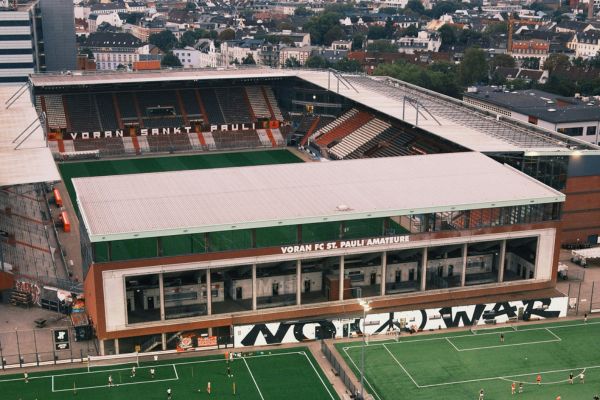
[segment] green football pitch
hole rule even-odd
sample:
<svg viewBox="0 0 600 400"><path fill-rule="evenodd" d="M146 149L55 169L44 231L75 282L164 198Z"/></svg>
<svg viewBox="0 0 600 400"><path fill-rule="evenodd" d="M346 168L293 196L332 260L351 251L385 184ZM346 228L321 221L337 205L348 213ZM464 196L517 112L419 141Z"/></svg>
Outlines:
<svg viewBox="0 0 600 400"><path fill-rule="evenodd" d="M88 369L46 371L29 375L29 382L25 384L23 374L0 376L0 398L4 400L47 400L71 398L90 400L126 400L167 399L167 389L171 388L173 400L230 399L266 400L277 399L302 400L306 399L335 400L339 398L307 348L295 348L284 351L261 351L235 358L230 363L222 356L141 362L136 368L136 377L131 377L132 364L93 366ZM231 369L232 377L227 376L227 364ZM109 376L112 376L113 386L108 385ZM211 394L207 393L208 381L211 387ZM150 372L152 368L155 373L153 378Z"/></svg>
<svg viewBox="0 0 600 400"><path fill-rule="evenodd" d="M303 161L285 148L276 150L248 151L228 153L215 153L177 156L149 157L142 157L126 159L106 160L79 162L68 162L59 164L59 169L73 204L76 205L72 179L80 177L102 176L128 174L173 171L233 167L273 164L298 163Z"/></svg>
<svg viewBox="0 0 600 400"><path fill-rule="evenodd" d="M590 400L600 390L600 320L591 320L586 323L579 321L566 321L562 323L521 326L430 335L401 336L396 340L370 341L365 350L365 389L377 400L407 399L416 400L446 399L451 400L477 400L479 391L484 388L485 400L515 399L554 400L558 395L563 400ZM359 379L360 374L362 343L357 342L335 344L338 350ZM518 394L511 395L511 385L515 381ZM585 382L581 383L577 375L584 371ZM568 383L569 373L574 373L573 385ZM518 393L518 384L523 382L523 393ZM535 380L538 374L542 377L540 386ZM502 332L504 336L504 343L499 339Z"/></svg>

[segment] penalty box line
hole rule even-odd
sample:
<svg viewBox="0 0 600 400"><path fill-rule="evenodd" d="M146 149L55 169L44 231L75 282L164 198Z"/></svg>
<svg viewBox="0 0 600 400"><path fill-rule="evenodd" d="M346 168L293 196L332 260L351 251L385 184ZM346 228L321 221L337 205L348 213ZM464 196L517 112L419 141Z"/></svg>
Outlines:
<svg viewBox="0 0 600 400"><path fill-rule="evenodd" d="M446 337L447 342L458 352L471 351L490 349L497 348L510 347L539 344L556 342L560 342L563 340L548 328L543 329L555 338L554 339L538 341L525 342L521 343L492 345L490 346L485 346L469 348L460 348L456 346L453 342L451 337ZM515 331L514 333L522 332L526 332L526 330L522 331ZM465 337L471 337L470 335Z"/></svg>
<svg viewBox="0 0 600 400"><path fill-rule="evenodd" d="M130 382L114 384L114 387L134 385L143 384L149 384L157 382L161 382L174 381L179 380L179 378L175 364L170 364L172 367L176 377L172 378L154 379L136 382ZM53 374L52 379L52 393L63 392L67 392L79 390L85 390L103 388L108 388L111 386L107 385L86 386L78 387L76 385L72 388L60 389L55 389L55 377ZM61 376L66 376L64 375L58 375ZM166 364L162 366L167 366Z"/></svg>
<svg viewBox="0 0 600 400"><path fill-rule="evenodd" d="M364 380L371 389L372 393L374 394L377 399L382 400L381 395L380 397L373 386L366 377L366 373L364 377L363 375ZM348 354L347 349L349 348L343 348L344 351L347 357L351 362L354 366L357 371L360 371L360 369L356 364L352 357ZM360 375L356 378L360 379Z"/></svg>

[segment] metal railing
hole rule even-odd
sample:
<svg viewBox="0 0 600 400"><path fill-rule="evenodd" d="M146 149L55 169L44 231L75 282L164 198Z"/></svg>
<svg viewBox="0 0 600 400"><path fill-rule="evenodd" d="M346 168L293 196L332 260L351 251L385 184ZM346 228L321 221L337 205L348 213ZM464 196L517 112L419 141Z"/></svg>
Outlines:
<svg viewBox="0 0 600 400"><path fill-rule="evenodd" d="M326 340L321 340L321 351L330 363L336 376L338 376L352 395L356 396L359 392L357 388L352 381L351 372L346 371L345 363L341 363L336 356L331 350L325 341Z"/></svg>

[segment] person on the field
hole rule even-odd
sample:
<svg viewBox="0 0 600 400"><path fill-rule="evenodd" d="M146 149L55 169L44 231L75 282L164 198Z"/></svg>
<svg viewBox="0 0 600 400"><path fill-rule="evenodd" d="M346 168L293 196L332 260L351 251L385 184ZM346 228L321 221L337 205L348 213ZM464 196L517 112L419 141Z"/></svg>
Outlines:
<svg viewBox="0 0 600 400"><path fill-rule="evenodd" d="M579 380L582 385L584 382L585 377L584 372L583 370L579 375Z"/></svg>
<svg viewBox="0 0 600 400"><path fill-rule="evenodd" d="M514 382L512 382L511 387L511 394L514 395L516 391L516 383Z"/></svg>
<svg viewBox="0 0 600 400"><path fill-rule="evenodd" d="M232 374L230 365L228 363L227 368L227 375L229 378L233 377L233 374Z"/></svg>
<svg viewBox="0 0 600 400"><path fill-rule="evenodd" d="M25 383L29 383L28 374L26 371L24 374L24 381Z"/></svg>
<svg viewBox="0 0 600 400"><path fill-rule="evenodd" d="M504 335L502 332L500 335L500 343L504 343Z"/></svg>
<svg viewBox="0 0 600 400"><path fill-rule="evenodd" d="M110 387L114 386L112 375L109 375L108 378L108 386Z"/></svg>
<svg viewBox="0 0 600 400"><path fill-rule="evenodd" d="M479 400L484 400L484 391L482 388L479 393Z"/></svg>
<svg viewBox="0 0 600 400"><path fill-rule="evenodd" d="M519 389L518 393L523 393L523 384L521 381L519 384Z"/></svg>
<svg viewBox="0 0 600 400"><path fill-rule="evenodd" d="M167 391L167 400L172 400L172 392L171 388L168 388Z"/></svg>
<svg viewBox="0 0 600 400"><path fill-rule="evenodd" d="M536 381L538 385L541 385L541 382L542 378L540 374L538 374L536 378Z"/></svg>
<svg viewBox="0 0 600 400"><path fill-rule="evenodd" d="M574 376L572 372L570 372L568 380L569 384L573 384L573 378Z"/></svg>
<svg viewBox="0 0 600 400"><path fill-rule="evenodd" d="M155 369L153 368L151 368L150 371L151 378L154 379L155 377Z"/></svg>
<svg viewBox="0 0 600 400"><path fill-rule="evenodd" d="M208 394L210 395L211 393L211 384L210 380L207 384L207 389L206 389Z"/></svg>
<svg viewBox="0 0 600 400"><path fill-rule="evenodd" d="M600 395L597 394L593 396L593 400L600 400Z"/></svg>
<svg viewBox="0 0 600 400"><path fill-rule="evenodd" d="M131 377L134 378L135 378L136 374L136 366L133 366L131 372Z"/></svg>

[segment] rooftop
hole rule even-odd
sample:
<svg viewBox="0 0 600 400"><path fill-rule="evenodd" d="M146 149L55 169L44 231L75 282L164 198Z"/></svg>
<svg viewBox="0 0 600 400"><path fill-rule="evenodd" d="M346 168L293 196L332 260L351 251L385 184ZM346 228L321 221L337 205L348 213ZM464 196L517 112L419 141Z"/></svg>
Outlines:
<svg viewBox="0 0 600 400"><path fill-rule="evenodd" d="M503 107L510 110L536 117L542 120L554 123L563 123L589 121L600 121L600 101L593 99L586 101L581 99L564 97L554 94L535 89L529 90L508 91L497 87L484 86L478 88L478 92L474 93L465 93L464 96L476 99Z"/></svg>
<svg viewBox="0 0 600 400"><path fill-rule="evenodd" d="M51 181L59 181L60 177L50 151L45 142L43 131L39 123L34 123L37 119L36 111L30 100L29 94L27 90L10 105L9 99L23 86L10 85L6 86L0 85L0 131L0 187L23 184Z"/></svg>
<svg viewBox="0 0 600 400"><path fill-rule="evenodd" d="M447 211L559 202L564 201L564 195L525 175L482 154L473 152L419 156L379 158L331 162L275 165L81 178L72 179L84 224L92 242L286 225L416 214L437 211Z"/></svg>

